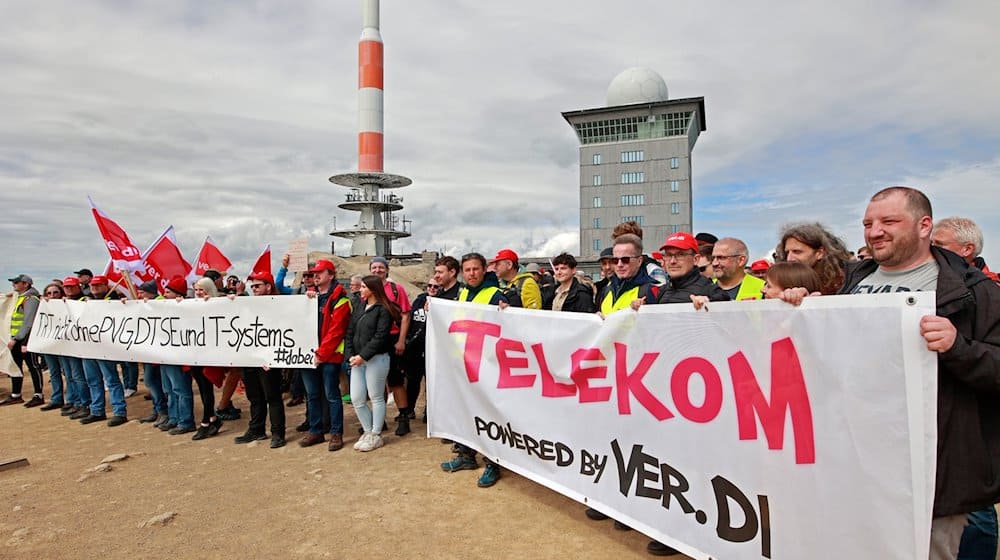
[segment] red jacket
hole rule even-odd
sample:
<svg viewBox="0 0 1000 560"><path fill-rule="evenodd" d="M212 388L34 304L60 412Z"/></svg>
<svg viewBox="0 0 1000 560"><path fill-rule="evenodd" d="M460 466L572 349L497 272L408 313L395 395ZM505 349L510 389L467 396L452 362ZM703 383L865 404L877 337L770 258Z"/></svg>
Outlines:
<svg viewBox="0 0 1000 560"><path fill-rule="evenodd" d="M351 315L351 304L342 285L337 283L320 311L321 317L319 335L319 344L316 350L317 363L342 363L344 358L343 352L344 348L344 340Z"/></svg>

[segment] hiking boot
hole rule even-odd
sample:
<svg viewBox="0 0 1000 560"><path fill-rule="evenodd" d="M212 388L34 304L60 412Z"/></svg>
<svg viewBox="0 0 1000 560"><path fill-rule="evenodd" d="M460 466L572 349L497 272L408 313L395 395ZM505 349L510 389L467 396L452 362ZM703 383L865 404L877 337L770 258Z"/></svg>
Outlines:
<svg viewBox="0 0 1000 560"><path fill-rule="evenodd" d="M398 422L397 427L395 431L395 436L403 436L410 433L409 418L404 414Z"/></svg>
<svg viewBox="0 0 1000 560"><path fill-rule="evenodd" d="M591 508L586 508L585 513L586 517L592 520L597 521L601 521L606 520L610 517L595 509Z"/></svg>
<svg viewBox="0 0 1000 560"><path fill-rule="evenodd" d="M127 417L115 415L110 418L107 422L108 427L113 427L121 425L127 423L128 421Z"/></svg>
<svg viewBox="0 0 1000 560"><path fill-rule="evenodd" d="M646 551L653 555L660 556L671 556L680 554L680 552L673 548L658 541L649 541Z"/></svg>
<svg viewBox="0 0 1000 560"><path fill-rule="evenodd" d="M156 425L155 423L159 420L160 416L157 412L152 412L151 414L141 417L139 420L140 423L150 423L150 422L154 423L154 427Z"/></svg>
<svg viewBox="0 0 1000 560"><path fill-rule="evenodd" d="M240 436L236 436L233 441L237 444L245 444L254 441L267 439L266 433L253 432L249 430Z"/></svg>
<svg viewBox="0 0 1000 560"><path fill-rule="evenodd" d="M461 470L473 470L478 468L478 464L474 456L464 455L461 454L448 461L441 463L441 467L444 471L451 472L455 472Z"/></svg>
<svg viewBox="0 0 1000 560"><path fill-rule="evenodd" d="M315 434L309 433L298 442L301 447L307 447L321 443L325 442L325 438L323 434Z"/></svg>
<svg viewBox="0 0 1000 560"><path fill-rule="evenodd" d="M89 424L94 423L99 421L103 421L107 420L107 416L103 414L97 415L90 414L85 417L80 419L80 424Z"/></svg>
<svg viewBox="0 0 1000 560"><path fill-rule="evenodd" d="M68 416L72 420L80 420L91 415L88 409L84 407L80 407L72 414Z"/></svg>
<svg viewBox="0 0 1000 560"><path fill-rule="evenodd" d="M340 434L331 434L328 446L328 451L332 452L337 451L343 448L343 436Z"/></svg>
<svg viewBox="0 0 1000 560"><path fill-rule="evenodd" d="M487 488L493 486L498 481L501 476L500 467L491 463L487 463L484 471L477 481L477 486L481 488Z"/></svg>

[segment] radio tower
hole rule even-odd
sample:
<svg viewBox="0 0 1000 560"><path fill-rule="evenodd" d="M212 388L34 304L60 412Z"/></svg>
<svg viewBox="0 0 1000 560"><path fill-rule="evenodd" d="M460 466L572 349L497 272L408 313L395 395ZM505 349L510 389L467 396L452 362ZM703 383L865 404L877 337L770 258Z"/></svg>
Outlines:
<svg viewBox="0 0 1000 560"><path fill-rule="evenodd" d="M351 255L383 256L391 255L391 240L410 236L408 219L400 220L392 213L403 209L402 198L394 194L382 195L381 190L405 187L412 183L408 177L383 173L383 46L379 26L379 0L361 0L363 27L358 47L359 57L358 104L359 120L358 149L358 172L335 175L329 178L332 183L350 188L345 201L337 206L342 209L361 213L354 228L331 231L331 235L352 240Z"/></svg>

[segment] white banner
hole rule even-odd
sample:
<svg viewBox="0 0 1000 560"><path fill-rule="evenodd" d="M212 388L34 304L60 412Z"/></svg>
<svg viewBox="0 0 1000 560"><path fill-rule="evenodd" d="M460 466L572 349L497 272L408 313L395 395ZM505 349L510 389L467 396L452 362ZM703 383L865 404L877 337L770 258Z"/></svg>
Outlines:
<svg viewBox="0 0 1000 560"><path fill-rule="evenodd" d="M149 363L215 366L312 368L314 351L318 341L316 299L304 296L267 296L226 298L137 301L81 301L59 300L42 301L35 319L29 344L29 351L91 358Z"/></svg>
<svg viewBox="0 0 1000 560"><path fill-rule="evenodd" d="M849 558L911 559L927 557L935 465L936 359L919 335L919 317L934 313L934 292L810 298L798 309L777 301L712 303L709 312L695 312L690 305L653 305L612 314L604 322L596 315L507 309L434 299L428 316L427 361L430 434L467 444L507 468L594 508L696 558L844 559Z"/></svg>

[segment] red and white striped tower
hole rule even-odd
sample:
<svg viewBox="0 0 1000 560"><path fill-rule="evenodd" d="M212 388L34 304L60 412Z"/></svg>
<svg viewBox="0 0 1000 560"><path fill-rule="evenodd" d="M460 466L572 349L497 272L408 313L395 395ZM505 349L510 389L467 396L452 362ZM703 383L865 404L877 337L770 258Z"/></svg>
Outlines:
<svg viewBox="0 0 1000 560"><path fill-rule="evenodd" d="M342 209L359 212L358 223L353 227L331 231L331 235L352 239L351 255L391 255L391 240L410 236L405 217L401 220L392 213L402 210L402 197L393 194L385 195L380 193L380 189L395 189L411 184L410 178L384 173L383 143L383 44L379 28L379 0L361 0L363 30L358 47L358 101L359 121L358 144L358 172L331 176L330 182L351 188L346 201L337 206Z"/></svg>
<svg viewBox="0 0 1000 560"><path fill-rule="evenodd" d="M358 172L372 172L381 173L383 168L383 44L379 27L379 0L362 0L362 21L363 27L358 47L359 68L358 73L359 131L358 138Z"/></svg>

